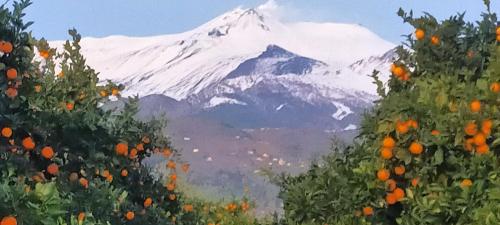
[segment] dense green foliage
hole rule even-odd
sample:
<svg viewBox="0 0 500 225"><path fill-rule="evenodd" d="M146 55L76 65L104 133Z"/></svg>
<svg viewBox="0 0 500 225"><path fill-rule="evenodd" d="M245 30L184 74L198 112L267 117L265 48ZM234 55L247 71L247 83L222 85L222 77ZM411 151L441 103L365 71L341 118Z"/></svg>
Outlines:
<svg viewBox="0 0 500 225"><path fill-rule="evenodd" d="M104 110L102 106L109 103L110 99L120 97L119 91L125 87L112 83L101 85L96 72L87 66L84 58L80 53L80 37L73 29L69 32L72 38L58 51L49 47L45 40L35 40L27 30L30 24L23 21L23 10L31 4L28 0L14 3L12 12L4 5L0 6L0 123L0 220L2 225L11 225L96 224L214 224L222 222L226 224L253 224L253 218L249 215L250 205L245 201L232 203L227 210L221 203L211 203L187 198L177 186L177 176L188 172L189 164L176 165L179 161L167 138L163 134L164 123L160 121L140 122L135 117L137 110L137 98L130 98L122 109ZM153 155L164 158L168 161L165 176L154 176L150 169L142 164L142 160ZM209 207L204 212L203 207Z"/></svg>
<svg viewBox="0 0 500 225"><path fill-rule="evenodd" d="M409 35L405 46L397 49L398 55L391 70L394 75L388 83L388 91L377 81L381 98L366 116L355 145L343 151L336 151L326 158L322 166L315 165L306 173L296 177L284 176L281 180L281 197L284 201L285 223L292 224L404 224L410 225L437 224L500 224L500 130L498 126L500 122L500 44L500 30L496 15L488 11L478 23L466 23L461 14L440 22L428 14L418 19L400 9L399 15L416 29L415 34Z"/></svg>

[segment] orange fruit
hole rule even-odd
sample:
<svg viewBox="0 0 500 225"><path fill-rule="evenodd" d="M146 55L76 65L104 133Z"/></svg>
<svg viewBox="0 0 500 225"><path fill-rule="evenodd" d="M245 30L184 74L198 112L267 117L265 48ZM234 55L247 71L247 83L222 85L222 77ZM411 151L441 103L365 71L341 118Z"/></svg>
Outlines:
<svg viewBox="0 0 500 225"><path fill-rule="evenodd" d="M49 52L46 50L41 50L40 52L39 50L39 54L42 58L46 59L49 58Z"/></svg>
<svg viewBox="0 0 500 225"><path fill-rule="evenodd" d="M47 167L47 172L50 174L55 176L56 175L59 173L59 168L57 164L53 163L51 164Z"/></svg>
<svg viewBox="0 0 500 225"><path fill-rule="evenodd" d="M382 148L380 152L381 157L384 159L391 159L393 157L393 153L391 149L387 148Z"/></svg>
<svg viewBox="0 0 500 225"><path fill-rule="evenodd" d="M401 78L401 80L406 81L408 81L410 78L410 74L407 72L405 72Z"/></svg>
<svg viewBox="0 0 500 225"><path fill-rule="evenodd" d="M7 54L11 53L13 49L13 47L12 43L5 41L0 41L0 51Z"/></svg>
<svg viewBox="0 0 500 225"><path fill-rule="evenodd" d="M135 159L137 156L137 149L133 148L130 150L129 157L131 159Z"/></svg>
<svg viewBox="0 0 500 225"><path fill-rule="evenodd" d="M476 153L480 155L485 154L489 152L489 146L486 144L482 144L484 145L480 145L476 147Z"/></svg>
<svg viewBox="0 0 500 225"><path fill-rule="evenodd" d="M246 202L242 202L241 205L242 210L245 211L249 210L250 208L250 204Z"/></svg>
<svg viewBox="0 0 500 225"><path fill-rule="evenodd" d="M500 35L497 35L496 39L499 43L500 41Z"/></svg>
<svg viewBox="0 0 500 225"><path fill-rule="evenodd" d="M187 212L192 212L193 210L193 205L189 204L183 206L183 210Z"/></svg>
<svg viewBox="0 0 500 225"><path fill-rule="evenodd" d="M80 212L78 216L78 220L79 222L83 222L85 218L85 213L84 212Z"/></svg>
<svg viewBox="0 0 500 225"><path fill-rule="evenodd" d="M125 218L129 221L133 220L135 216L135 213L131 211L129 211L125 214Z"/></svg>
<svg viewBox="0 0 500 225"><path fill-rule="evenodd" d="M5 92L8 97L13 99L14 98L18 95L18 92L16 88L10 87L5 91Z"/></svg>
<svg viewBox="0 0 500 225"><path fill-rule="evenodd" d="M175 190L175 184L171 183L170 183L166 185L166 187L168 191L172 191Z"/></svg>
<svg viewBox="0 0 500 225"><path fill-rule="evenodd" d="M106 177L106 181L110 183L113 181L113 175L110 175Z"/></svg>
<svg viewBox="0 0 500 225"><path fill-rule="evenodd" d="M7 79L10 80L15 80L17 77L17 70L13 68L11 68L7 70L6 75Z"/></svg>
<svg viewBox="0 0 500 225"><path fill-rule="evenodd" d="M0 221L0 225L17 225L17 219L13 216L7 216L1 219L3 220Z"/></svg>
<svg viewBox="0 0 500 225"><path fill-rule="evenodd" d="M165 158L169 158L170 157L172 153L170 149L164 149L163 152L163 154Z"/></svg>
<svg viewBox="0 0 500 225"><path fill-rule="evenodd" d="M493 125L493 124L492 120L488 119L484 120L483 120L481 124L481 131L487 136L489 136L491 133L491 129Z"/></svg>
<svg viewBox="0 0 500 225"><path fill-rule="evenodd" d="M117 88L113 88L112 90L112 94L113 96L117 96L119 94L119 90Z"/></svg>
<svg viewBox="0 0 500 225"><path fill-rule="evenodd" d="M480 111L481 109L481 102L478 100L473 100L470 104L470 108L471 112L476 113Z"/></svg>
<svg viewBox="0 0 500 225"><path fill-rule="evenodd" d="M110 176L110 174L109 170L104 170L101 175L102 177L106 178Z"/></svg>
<svg viewBox="0 0 500 225"><path fill-rule="evenodd" d="M35 88L35 92L37 93L41 92L41 87L42 89L41 85L35 85L34 88Z"/></svg>
<svg viewBox="0 0 500 225"><path fill-rule="evenodd" d="M463 189L464 188L472 186L473 183L472 180L468 179L464 179L461 183L460 185Z"/></svg>
<svg viewBox="0 0 500 225"><path fill-rule="evenodd" d="M397 121L396 124L396 131L401 134L405 134L409 131L409 127L407 123L399 121Z"/></svg>
<svg viewBox="0 0 500 225"><path fill-rule="evenodd" d="M397 185L396 181L392 179L388 179L386 182L386 187L388 191L393 191L397 186Z"/></svg>
<svg viewBox="0 0 500 225"><path fill-rule="evenodd" d="M374 211L372 207L364 207L363 210L363 215L366 216L372 216Z"/></svg>
<svg viewBox="0 0 500 225"><path fill-rule="evenodd" d="M403 189L399 188L396 188L393 192L394 195L398 201L405 197L405 193Z"/></svg>
<svg viewBox="0 0 500 225"><path fill-rule="evenodd" d="M80 186L81 184L84 188L88 188L89 187L89 183L88 180L82 177L82 178L79 179L79 180Z"/></svg>
<svg viewBox="0 0 500 225"><path fill-rule="evenodd" d="M423 29L416 29L415 34L415 36L417 40L421 40L424 39L425 35L425 33Z"/></svg>
<svg viewBox="0 0 500 225"><path fill-rule="evenodd" d="M3 127L5 128L2 128L1 133L2 136L8 138L10 138L11 137L13 132L11 128L7 127Z"/></svg>
<svg viewBox="0 0 500 225"><path fill-rule="evenodd" d="M174 194L169 194L169 198L168 196L169 200L174 201L176 199L176 195Z"/></svg>
<svg viewBox="0 0 500 225"><path fill-rule="evenodd" d="M434 35L434 36L431 37L431 43L434 45L439 45L440 43L440 38L439 37Z"/></svg>
<svg viewBox="0 0 500 225"><path fill-rule="evenodd" d="M416 120L410 119L407 121L408 126L413 128L416 129L418 128L418 122Z"/></svg>
<svg viewBox="0 0 500 225"><path fill-rule="evenodd" d="M121 174L122 177L127 177L128 175L128 171L126 169L122 169L120 174Z"/></svg>
<svg viewBox="0 0 500 225"><path fill-rule="evenodd" d="M483 145L486 143L486 138L484 134L480 133L476 134L473 138L474 142L474 144L478 146Z"/></svg>
<svg viewBox="0 0 500 225"><path fill-rule="evenodd" d="M136 149L139 151L144 151L144 147L143 143L140 143L136 145Z"/></svg>
<svg viewBox="0 0 500 225"><path fill-rule="evenodd" d="M172 173L169 177L171 181L176 181L177 179L177 175L174 173Z"/></svg>
<svg viewBox="0 0 500 225"><path fill-rule="evenodd" d="M70 111L74 109L74 103L68 102L66 104L66 108L69 112Z"/></svg>
<svg viewBox="0 0 500 225"><path fill-rule="evenodd" d="M476 134L477 134L478 130L477 126L474 121L473 123L472 121L467 123L464 129L464 131L467 135L472 136Z"/></svg>
<svg viewBox="0 0 500 225"><path fill-rule="evenodd" d="M411 180L411 184L413 187L417 187L417 186L419 182L419 178L414 178Z"/></svg>
<svg viewBox="0 0 500 225"><path fill-rule="evenodd" d="M398 66L394 68L393 73L396 77L401 77L403 76L405 72L404 68L400 67L402 66Z"/></svg>
<svg viewBox="0 0 500 225"><path fill-rule="evenodd" d="M174 169L176 168L176 163L174 161L170 160L167 162L167 168Z"/></svg>
<svg viewBox="0 0 500 225"><path fill-rule="evenodd" d="M394 170L395 174L398 175L403 175L405 172L405 167L402 165L395 167Z"/></svg>
<svg viewBox="0 0 500 225"><path fill-rule="evenodd" d="M125 156L128 155L128 146L127 144L122 142L123 143L118 143L115 147L115 151L117 155L121 155Z"/></svg>
<svg viewBox="0 0 500 225"><path fill-rule="evenodd" d="M431 135L436 136L440 135L440 131L438 130L432 130L431 133Z"/></svg>
<svg viewBox="0 0 500 225"><path fill-rule="evenodd" d="M423 152L423 148L422 144L419 143L415 141L411 143L409 149L410 153L415 154L413 155L418 155L422 153Z"/></svg>
<svg viewBox="0 0 500 225"><path fill-rule="evenodd" d="M31 137L27 137L23 139L22 142L23 147L27 150L33 150L35 147L35 143Z"/></svg>
<svg viewBox="0 0 500 225"><path fill-rule="evenodd" d="M500 82L495 82L490 85L490 90L494 93L500 93Z"/></svg>
<svg viewBox="0 0 500 225"><path fill-rule="evenodd" d="M387 194L385 199L387 204L390 205L392 205L396 203L397 202L397 198L396 198L395 194L391 193L389 193Z"/></svg>
<svg viewBox="0 0 500 225"><path fill-rule="evenodd" d="M377 171L377 178L382 181L385 181L389 179L390 175L390 174L389 170L383 169L381 169Z"/></svg>
<svg viewBox="0 0 500 225"><path fill-rule="evenodd" d="M153 201L152 202L152 198L149 197L147 198L146 198L143 204L145 208L149 207L149 205L150 207Z"/></svg>
<svg viewBox="0 0 500 225"><path fill-rule="evenodd" d="M383 139L382 146L385 148L390 148L390 149L394 148L396 142L395 141L392 137L388 136Z"/></svg>
<svg viewBox="0 0 500 225"><path fill-rule="evenodd" d="M496 29L496 35L500 35L500 27L499 25Z"/></svg>
<svg viewBox="0 0 500 225"><path fill-rule="evenodd" d="M46 159L52 159L54 155L54 152L52 147L48 146L47 146L43 148L42 147L41 153L42 157Z"/></svg>

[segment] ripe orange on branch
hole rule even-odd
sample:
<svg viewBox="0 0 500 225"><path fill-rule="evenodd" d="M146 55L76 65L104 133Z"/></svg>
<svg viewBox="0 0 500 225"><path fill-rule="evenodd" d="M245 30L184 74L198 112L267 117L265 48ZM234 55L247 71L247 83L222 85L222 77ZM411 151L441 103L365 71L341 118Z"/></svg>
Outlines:
<svg viewBox="0 0 500 225"><path fill-rule="evenodd" d="M391 148L391 149L395 147L395 143L396 143L394 139L392 137L388 136L384 138L382 142L382 146L385 148Z"/></svg>
<svg viewBox="0 0 500 225"><path fill-rule="evenodd" d="M364 207L363 210L363 215L366 216L372 216L374 211L372 207Z"/></svg>
<svg viewBox="0 0 500 225"><path fill-rule="evenodd" d="M27 137L23 139L22 142L23 147L27 150L33 150L35 147L36 146L34 141L31 137Z"/></svg>
<svg viewBox="0 0 500 225"><path fill-rule="evenodd" d="M41 154L43 158L48 159L52 159L54 155L54 153L53 148L49 146L45 146L47 147L42 148Z"/></svg>
<svg viewBox="0 0 500 225"><path fill-rule="evenodd" d="M6 72L6 76L8 80L15 80L17 78L17 74L18 74L16 69L12 68L8 69Z"/></svg>
<svg viewBox="0 0 500 225"><path fill-rule="evenodd" d="M7 54L11 53L13 50L13 46L11 42L4 41L0 41L0 51Z"/></svg>
<svg viewBox="0 0 500 225"><path fill-rule="evenodd" d="M415 34L416 39L419 40L423 40L425 37L425 33L423 29L416 29Z"/></svg>
<svg viewBox="0 0 500 225"><path fill-rule="evenodd" d="M418 155L422 153L423 152L423 148L422 144L419 143L415 141L410 144L409 149L410 153L415 154L413 155Z"/></svg>
<svg viewBox="0 0 500 225"><path fill-rule="evenodd" d="M481 102L478 100L473 100L470 104L470 108L471 112L476 113L480 111L481 109Z"/></svg>
<svg viewBox="0 0 500 225"><path fill-rule="evenodd" d="M59 168L57 164L53 163L51 164L47 167L47 173L48 173L55 176L56 175L59 173Z"/></svg>
<svg viewBox="0 0 500 225"><path fill-rule="evenodd" d="M393 153L392 149L387 148L383 148L380 150L380 154L383 159L391 159L393 157Z"/></svg>
<svg viewBox="0 0 500 225"><path fill-rule="evenodd" d="M121 142L123 143L118 143L115 147L115 151L117 155L121 155L125 156L128 155L128 144Z"/></svg>
<svg viewBox="0 0 500 225"><path fill-rule="evenodd" d="M379 170L378 170L377 174L377 178L382 181L385 181L389 179L390 175L390 174L389 170L385 169L381 169Z"/></svg>
<svg viewBox="0 0 500 225"><path fill-rule="evenodd" d="M10 138L11 137L13 132L11 128L7 127L3 127L5 128L2 128L1 133L2 136L6 138Z"/></svg>
<svg viewBox="0 0 500 225"><path fill-rule="evenodd" d="M7 216L1 219L3 220L0 221L0 225L17 225L17 219L13 216Z"/></svg>

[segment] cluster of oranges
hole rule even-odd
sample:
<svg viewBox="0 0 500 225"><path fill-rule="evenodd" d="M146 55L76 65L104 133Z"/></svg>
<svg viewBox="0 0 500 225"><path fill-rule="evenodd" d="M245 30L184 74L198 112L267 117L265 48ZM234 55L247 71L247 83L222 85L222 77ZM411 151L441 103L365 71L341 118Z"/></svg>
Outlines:
<svg viewBox="0 0 500 225"><path fill-rule="evenodd" d="M23 148L27 151L32 151L36 148L36 144L32 137L29 136L22 139L22 143L21 144ZM52 160L55 155L54 149L50 146L46 146L41 149L40 154L41 157L46 160ZM11 139L13 135L13 131L12 128L8 127L3 127L0 132L2 137L10 139L9 142L12 146L15 144L14 139ZM55 163L51 163L47 166L46 171L47 173L54 176L58 175L59 171L59 166ZM41 177L37 177L40 175L34 175L37 176L34 180L43 180L43 178ZM11 148L15 151L17 149L14 147Z"/></svg>
<svg viewBox="0 0 500 225"><path fill-rule="evenodd" d="M18 76L18 72L16 68L9 67L9 65L6 65L8 69L6 70L5 75L8 81L8 86L6 90L5 89L5 94L10 98L15 98L18 94L18 93L17 89L20 83L16 81ZM1 40L0 41L0 51L4 54L11 54L14 49L14 47L12 43L7 41Z"/></svg>
<svg viewBox="0 0 500 225"><path fill-rule="evenodd" d="M172 201L176 200L176 196L174 192L177 185L177 175L176 171L177 167L177 163L172 159L173 155L172 151L168 148L161 149L155 148L153 153L161 153L167 160L166 166L170 171L165 188L169 191L168 198ZM121 142L115 145L115 153L119 156L127 157L132 160L136 160L139 154L145 152L146 147L144 146L151 143L149 136L144 136L138 144L133 147L129 149L129 144L126 142ZM151 197L147 197L143 203L144 209L149 207L153 204L153 200ZM194 207L192 204L187 204L182 207L185 212L192 212ZM126 220L133 220L135 216L134 212L129 211L125 215ZM111 182L112 180L112 175L109 174L106 169L101 175ZM181 165L181 170L186 173L189 171L190 165L185 163ZM120 173L121 177L128 177L128 172L126 169L122 169Z"/></svg>
<svg viewBox="0 0 500 225"><path fill-rule="evenodd" d="M424 40L426 36L426 32L422 29L419 28L415 30L415 36L416 40L420 41ZM430 37L430 41L432 45L438 45L440 44L440 40L439 36L435 35L433 35Z"/></svg>
<svg viewBox="0 0 500 225"><path fill-rule="evenodd" d="M485 140L490 136L493 125L492 120L488 119L483 119L479 128L475 121L470 121L465 124L464 129L465 136L464 149L467 151L471 152L475 149L475 153L480 155L485 154L489 152L489 147ZM470 111L474 113L479 113L481 109L481 103L477 100L473 100L470 105Z"/></svg>
<svg viewBox="0 0 500 225"><path fill-rule="evenodd" d="M408 70L404 66L395 64L392 64L390 69L391 73L395 76L400 80L404 81L408 81L410 78L410 74Z"/></svg>

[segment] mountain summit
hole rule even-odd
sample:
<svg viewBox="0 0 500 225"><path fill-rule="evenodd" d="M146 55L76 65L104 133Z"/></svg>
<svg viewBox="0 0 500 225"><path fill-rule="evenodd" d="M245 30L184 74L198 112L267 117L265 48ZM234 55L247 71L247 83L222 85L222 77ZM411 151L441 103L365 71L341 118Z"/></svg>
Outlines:
<svg viewBox="0 0 500 225"><path fill-rule="evenodd" d="M196 95L208 87L223 81L229 74L249 58L254 58L265 52L269 46L277 46L289 52L308 58L323 62L333 77L335 71L340 70L361 59L383 54L395 46L382 39L367 29L358 25L348 24L299 22L293 23L284 23L277 19L262 7L251 9L237 8L221 15L206 23L190 31L178 34L149 37L136 37L114 36L103 38L83 38L82 43L83 51L90 65L100 72L101 79L108 79L125 84L129 87L124 94L139 94L143 96L154 94L163 94L178 100L185 99L192 95ZM367 85L361 85L361 92ZM321 79L330 80L329 76Z"/></svg>

